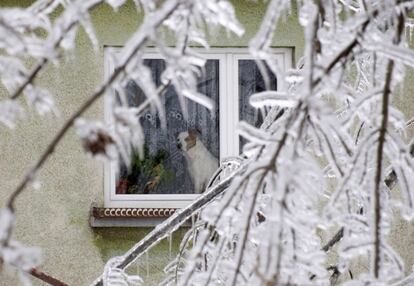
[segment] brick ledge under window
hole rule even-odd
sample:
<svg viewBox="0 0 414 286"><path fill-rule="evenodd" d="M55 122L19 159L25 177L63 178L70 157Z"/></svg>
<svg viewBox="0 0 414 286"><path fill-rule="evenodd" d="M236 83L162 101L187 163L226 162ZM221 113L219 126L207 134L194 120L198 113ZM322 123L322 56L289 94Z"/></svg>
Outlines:
<svg viewBox="0 0 414 286"><path fill-rule="evenodd" d="M90 227L147 227L156 226L167 218L174 214L179 209L175 208L107 208L101 207L91 206L90 217Z"/></svg>

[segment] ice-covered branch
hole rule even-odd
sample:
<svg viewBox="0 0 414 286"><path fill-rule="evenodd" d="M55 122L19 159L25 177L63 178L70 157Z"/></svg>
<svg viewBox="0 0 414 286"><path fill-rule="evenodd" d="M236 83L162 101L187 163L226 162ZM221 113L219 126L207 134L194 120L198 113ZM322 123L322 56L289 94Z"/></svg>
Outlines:
<svg viewBox="0 0 414 286"><path fill-rule="evenodd" d="M414 281L414 274L410 274L410 275L399 281L395 283L391 284L391 286L408 286L413 285Z"/></svg>
<svg viewBox="0 0 414 286"><path fill-rule="evenodd" d="M389 60L386 67L386 72L382 99L381 122L378 141L376 160L376 164L375 183L372 196L374 215L374 238L373 261L372 270L375 278L379 278L379 274L381 265L381 255L382 233L381 235L382 213L383 204L381 201L381 190L383 169L384 151L384 147L385 143L389 117L389 110L391 90L391 85L394 69L394 60ZM397 22L395 36L393 41L396 46L401 42L401 35L404 28L404 18L402 14L397 15Z"/></svg>
<svg viewBox="0 0 414 286"><path fill-rule="evenodd" d="M10 197L7 204L13 210L15 200L18 196L34 178L37 172L42 166L54 151L56 147L67 132L81 115L93 105L96 100L102 96L105 92L117 79L135 55L148 39L151 35L151 31L161 25L163 21L171 15L179 4L179 0L170 0L165 3L162 8L144 22L133 38L134 38L133 45L129 46L128 53L125 53L123 59L108 78L89 98L65 123L53 139L37 161L20 183Z"/></svg>
<svg viewBox="0 0 414 286"><path fill-rule="evenodd" d="M173 232L189 219L190 217L198 212L208 204L213 201L228 187L234 176L237 176L238 171L236 171L229 175L219 183L208 190L202 195L195 200L188 206L182 209L174 214L151 232L142 240L135 245L127 252L123 255L120 261L114 268L124 269L127 267L147 251L158 242ZM102 276L95 281L90 285L102 285Z"/></svg>

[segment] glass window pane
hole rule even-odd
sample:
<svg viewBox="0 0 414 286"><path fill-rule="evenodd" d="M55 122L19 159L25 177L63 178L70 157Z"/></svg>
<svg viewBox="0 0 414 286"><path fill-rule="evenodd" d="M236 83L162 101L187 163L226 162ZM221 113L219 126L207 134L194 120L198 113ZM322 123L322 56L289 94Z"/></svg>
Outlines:
<svg viewBox="0 0 414 286"><path fill-rule="evenodd" d="M252 107L249 103L249 98L252 94L266 90L265 82L261 73L255 61L253 60L238 60L238 65L239 73L238 77L239 81L239 89L238 87L239 95L239 120L243 120L256 127L260 127L264 120L263 115L261 111ZM266 71L268 76L270 80L270 90L277 90L277 80L274 74L270 70L266 65ZM239 144L241 153L243 145L247 142L244 138L240 138Z"/></svg>
<svg viewBox="0 0 414 286"><path fill-rule="evenodd" d="M219 150L219 124L218 119L219 105L219 60L208 60L205 67L205 71L198 81L198 91L212 98L216 103L215 111L211 112L204 107L189 100L187 102L189 117L188 122L184 119L176 93L173 87L169 87L162 98L165 105L167 124L167 129L163 130L160 125L160 118L149 111L140 119L145 135L145 156L143 160L134 155L132 159L132 166L130 170L124 166L120 166L119 177L117 181L116 194L189 194L202 192L203 181L196 181L194 177L201 178L195 174L201 173L208 179L218 166ZM144 94L132 80L126 87L129 105L136 106L145 100ZM147 59L144 63L151 68L153 78L157 85L161 85L160 78L165 67L165 62L160 59ZM195 132L191 132L191 137L188 141L189 149L184 151L178 145L177 138L179 134L190 130ZM191 173L188 168L188 161L191 165ZM198 189L194 190L195 181ZM207 160L211 164L206 164Z"/></svg>

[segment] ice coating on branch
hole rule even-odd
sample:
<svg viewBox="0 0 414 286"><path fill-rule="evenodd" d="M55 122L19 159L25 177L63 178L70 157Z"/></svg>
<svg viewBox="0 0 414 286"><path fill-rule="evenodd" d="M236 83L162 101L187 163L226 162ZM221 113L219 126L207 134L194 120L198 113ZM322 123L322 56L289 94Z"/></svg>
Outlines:
<svg viewBox="0 0 414 286"><path fill-rule="evenodd" d="M33 267L37 267L41 261L41 252L39 248L33 247L29 247L17 241L11 239L11 237L15 222L15 216L10 208L7 207L0 210L0 260L8 266L12 266L17 269L19 273L20 281L25 285L31 285L30 282L21 271L30 271Z"/></svg>
<svg viewBox="0 0 414 286"><path fill-rule="evenodd" d="M106 159L116 159L118 154L115 140L113 135L101 122L91 121L86 121L83 119L78 119L75 124L76 130L77 133L82 142L82 144L86 152L94 156L100 157Z"/></svg>
<svg viewBox="0 0 414 286"><path fill-rule="evenodd" d="M129 275L122 269L115 267L121 261L121 257L112 257L105 265L103 277L104 277L104 281L103 286L123 286L121 285L129 286L139 286L144 285L142 280L140 276L136 275Z"/></svg>
<svg viewBox="0 0 414 286"><path fill-rule="evenodd" d="M8 127L10 128L14 128L16 126L17 120L23 117L23 110L21 106L16 102L12 100L2 100L4 101L0 101L0 121Z"/></svg>
<svg viewBox="0 0 414 286"><path fill-rule="evenodd" d="M11 240L8 245L0 250L1 254L1 258L2 258L4 262L16 267L25 271L30 271L34 267L38 266L41 261L41 252L39 248L33 247L29 247L24 245L19 242Z"/></svg>
<svg viewBox="0 0 414 286"><path fill-rule="evenodd" d="M238 130L239 134L251 142L254 142L260 144L266 144L274 140L275 138L268 133L262 130L251 125L244 121L240 121L238 125Z"/></svg>
<svg viewBox="0 0 414 286"><path fill-rule="evenodd" d="M260 27L260 30L250 42L249 45L251 51L253 55L257 55L262 52L266 52L270 45L272 41L273 34L275 30L280 17L285 10L290 7L290 2L282 0L272 0L269 4L265 15Z"/></svg>
<svg viewBox="0 0 414 286"><path fill-rule="evenodd" d="M137 151L139 155L143 158L144 154L144 148L143 150L144 140L144 135L142 127L139 120L139 114L137 114L136 110L132 108L123 107L119 107L114 110L115 131L119 139L120 144L119 152L121 157L128 166L130 163L130 158L133 151Z"/></svg>
<svg viewBox="0 0 414 286"><path fill-rule="evenodd" d="M250 97L249 102L252 106L256 108L260 108L266 106L292 107L296 105L297 101L286 93L285 92L271 91L263 91L265 92L260 92L255 94Z"/></svg>
<svg viewBox="0 0 414 286"><path fill-rule="evenodd" d="M106 0L107 3L112 6L112 8L116 10L126 2L126 0ZM150 0L149 2L151 2Z"/></svg>
<svg viewBox="0 0 414 286"><path fill-rule="evenodd" d="M54 45L49 48L54 49L58 46L66 50L72 50L75 46L75 40L79 26L83 26L84 29L95 49L97 49L98 40L97 40L94 29L90 21L89 10L102 1L96 0L87 0L74 4L76 3L71 2L68 4L63 15L57 19L56 23L53 30L51 31L49 39L49 44Z"/></svg>
<svg viewBox="0 0 414 286"><path fill-rule="evenodd" d="M49 31L51 26L48 18L36 14L30 9L25 9L11 8L7 9L3 8L0 12L0 48L4 49L8 54L15 55L20 53L29 56L35 56L44 55L44 50L42 46L43 41L33 33L37 29Z"/></svg>
<svg viewBox="0 0 414 286"><path fill-rule="evenodd" d="M29 106L33 106L37 111L40 115L44 115L48 113L54 113L56 116L58 113L57 108L56 108L54 100L47 90L34 86L30 85L25 89L25 93L28 103Z"/></svg>
<svg viewBox="0 0 414 286"><path fill-rule="evenodd" d="M22 82L27 75L28 72L21 60L13 57L0 56L0 73L1 81L4 86L9 92L13 92Z"/></svg>
<svg viewBox="0 0 414 286"><path fill-rule="evenodd" d="M178 54L177 51L165 49L164 52L167 57L166 61L167 63L167 67L163 75L166 81L170 81L174 86L177 93L182 110L185 118L188 118L186 99L187 98L202 105L211 110L213 109L214 105L211 99L197 91L198 79L203 71L203 68L206 61L200 55L189 52L185 55Z"/></svg>
<svg viewBox="0 0 414 286"><path fill-rule="evenodd" d="M235 14L234 7L227 1L213 1L209 0L207 1L197 1L196 8L202 16L209 23L215 25L219 25L232 32L239 36L242 36L245 30L237 20Z"/></svg>
<svg viewBox="0 0 414 286"><path fill-rule="evenodd" d="M38 0L31 5L29 9L36 15L43 16L41 17L46 17L54 11L58 6L62 4L63 5L65 4L65 0Z"/></svg>
<svg viewBox="0 0 414 286"><path fill-rule="evenodd" d="M11 231L14 226L14 222L15 220L14 215L10 208L2 208L0 212L0 241L2 245L3 245L5 241L9 238Z"/></svg>

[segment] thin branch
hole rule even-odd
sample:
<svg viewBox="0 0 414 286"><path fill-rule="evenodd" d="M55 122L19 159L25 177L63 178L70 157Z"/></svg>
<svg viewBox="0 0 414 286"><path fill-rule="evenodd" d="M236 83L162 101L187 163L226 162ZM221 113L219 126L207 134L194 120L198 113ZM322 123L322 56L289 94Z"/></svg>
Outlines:
<svg viewBox="0 0 414 286"><path fill-rule="evenodd" d="M45 67L49 60L46 58L42 58L32 70L26 78L25 80L10 97L10 98L14 100L18 98L22 93L26 87L34 81L40 71Z"/></svg>
<svg viewBox="0 0 414 286"><path fill-rule="evenodd" d="M34 13L36 14L41 13L43 13L57 1L59 0L46 0L44 1L38 1L33 3L29 8L29 9L33 9Z"/></svg>
<svg viewBox="0 0 414 286"><path fill-rule="evenodd" d="M381 253L380 255L381 239L381 223L382 219L381 210L381 183L384 154L384 149L388 122L391 88L391 84L394 67L394 60L389 60L387 64L383 94L382 107L382 118L378 142L377 153L377 162L373 195L374 219L374 239L373 262L372 269L375 278L379 278L380 265ZM401 34L404 28L404 16L400 14L397 15L398 19L395 37L393 43L398 45L401 39Z"/></svg>
<svg viewBox="0 0 414 286"><path fill-rule="evenodd" d="M210 269L208 276L205 283L204 282L204 286L208 286L209 285L212 278L213 274L215 270L219 264L218 262L222 254L222 251L227 241L225 238L221 238L217 254L211 268Z"/></svg>
<svg viewBox="0 0 414 286"><path fill-rule="evenodd" d="M33 276L46 283L53 286L69 286L69 285L59 280L40 270L36 268L32 268L28 273Z"/></svg>
<svg viewBox="0 0 414 286"><path fill-rule="evenodd" d="M414 123L414 117L411 118L411 119L406 122L406 127L408 127Z"/></svg>
<svg viewBox="0 0 414 286"><path fill-rule="evenodd" d="M290 190L286 187L284 191L282 199L280 203L279 218L280 216L280 225L278 229L278 238L277 243L278 243L276 263L276 270L273 278L271 282L273 284L277 284L278 282L281 265L283 249L283 237L284 217L284 212L286 208L286 202L287 196Z"/></svg>
<svg viewBox="0 0 414 286"><path fill-rule="evenodd" d="M382 161L382 155L383 145L385 141L385 137L387 122L386 120L384 124L384 119L385 115L388 116L388 104L390 91L391 74L392 74L393 65L389 66L392 61L388 61L387 70L386 80L384 88L382 112L383 114L383 120L381 126L380 133L380 137L379 141L382 141L381 154L378 147L377 158L377 175L378 173L378 167L379 169L378 163L379 161L378 158L379 155ZM341 240L344 234L344 227L341 227L322 249L325 251L329 251L335 244ZM384 183L391 189L395 186L398 179L395 170L392 169L384 179ZM411 150L414 150L414 141L410 145L410 152L411 156L414 156L414 152L411 152ZM377 180L376 183L376 190L379 189L379 182L377 186ZM379 168L380 172L382 172L381 167ZM383 106L386 102L387 106ZM385 108L385 113L383 112ZM381 165L382 167L382 163L380 161ZM378 178L376 176L376 181Z"/></svg>
<svg viewBox="0 0 414 286"><path fill-rule="evenodd" d="M410 286L414 285L414 273L408 276L397 282L392 284L391 286Z"/></svg>
<svg viewBox="0 0 414 286"><path fill-rule="evenodd" d="M372 19L378 17L381 7L372 11L361 24L359 30L355 33L355 37L338 53L336 55L325 67L323 73L319 77L314 80L314 86L318 85L325 77L342 59L347 58L358 45L360 40L360 36L363 35ZM413 2L412 0L403 1L398 1L395 6L395 11L398 12L403 9L405 4Z"/></svg>
<svg viewBox="0 0 414 286"><path fill-rule="evenodd" d="M321 76L317 77L314 81L314 86L318 85L326 75L330 73L330 72L343 58L347 58L358 44L359 42L359 37L362 33L363 34L371 20L371 17L367 16L367 18L362 22L360 30L356 35L352 41L351 41L338 53L336 55L325 67L323 72ZM373 14L374 18L378 13L376 9Z"/></svg>
<svg viewBox="0 0 414 286"><path fill-rule="evenodd" d="M327 251L329 251L335 244L341 240L344 234L344 229L342 226L329 241L323 246L322 250ZM394 169L392 169L385 178L384 182L391 191L396 185L398 181L398 178L396 173ZM410 145L410 150L413 150L413 152L410 151L410 155L414 158L414 140Z"/></svg>
<svg viewBox="0 0 414 286"><path fill-rule="evenodd" d="M129 54L124 57L124 61L119 64L111 75L73 115L69 118L50 143L32 168L30 168L26 175L9 198L7 204L13 211L15 200L19 195L27 186L31 182L38 171L54 151L67 132L73 125L77 118L78 118L94 104L96 100L100 98L124 70L128 64L134 57L150 36L149 33L161 25L163 21L169 17L179 4L180 0L172 0L165 3L164 6L153 15L154 22L147 21L143 23L141 27L133 37L137 37L137 39L134 47Z"/></svg>
<svg viewBox="0 0 414 286"><path fill-rule="evenodd" d="M362 132L365 122L362 122L359 127L357 133L355 140L355 145L358 145L358 143L360 136L362 133Z"/></svg>
<svg viewBox="0 0 414 286"><path fill-rule="evenodd" d="M344 234L344 227L341 227L335 234L322 248L323 251L328 252L335 244L341 240Z"/></svg>
<svg viewBox="0 0 414 286"><path fill-rule="evenodd" d="M327 268L328 271L332 271L332 273L329 279L330 283L330 286L335 286L337 282L340 275L341 275L340 271L339 271L337 266L331 266Z"/></svg>
<svg viewBox="0 0 414 286"><path fill-rule="evenodd" d="M247 187L247 179L255 172L250 172L241 169L239 175L242 176L239 180L238 185L234 187L232 192L227 192L226 195L228 197L222 204L218 210L218 214L215 218L213 222L210 223L211 227L217 224L219 220L225 209L229 207L229 206L237 196L235 195L238 194L244 193ZM197 253L193 253L193 257L200 257L203 249L210 240L208 236L204 236L202 240L197 242L199 251ZM185 277L183 285L187 285L195 270L193 266Z"/></svg>
<svg viewBox="0 0 414 286"><path fill-rule="evenodd" d="M291 115L286 123L286 127L279 144L276 149L267 167L260 178L257 184L257 187L253 195L252 201L248 212L246 229L241 240L242 244L240 249L243 250L247 241L247 237L249 233L250 227L250 222L253 215L257 197L258 194L263 181L268 173L271 172L277 173L277 160L283 148L286 144L291 131L290 128L291 126L299 116L301 109L302 111L303 101L299 101L295 110ZM241 272L240 271L241 264L244 256L244 251L241 251L240 255L238 258L235 273L230 284L231 285L236 285L238 276ZM301 122L306 121L307 116L306 111ZM300 124L300 127L303 127L303 124ZM299 135L297 139L301 136Z"/></svg>
<svg viewBox="0 0 414 286"><path fill-rule="evenodd" d="M267 171L263 172L262 176L260 178L258 184L257 182L257 187L254 192L253 197L251 200L251 203L249 207L246 221L246 228L244 232L243 231L243 236L241 240L240 252L238 257L237 262L236 268L234 272L234 275L230 284L229 285L235 286L237 282L237 278L240 272L240 269L244 255L244 249L247 242L247 238L250 230L251 224L251 220L255 212L254 211L256 205L256 201L261 187L266 176L269 171L268 169Z"/></svg>

